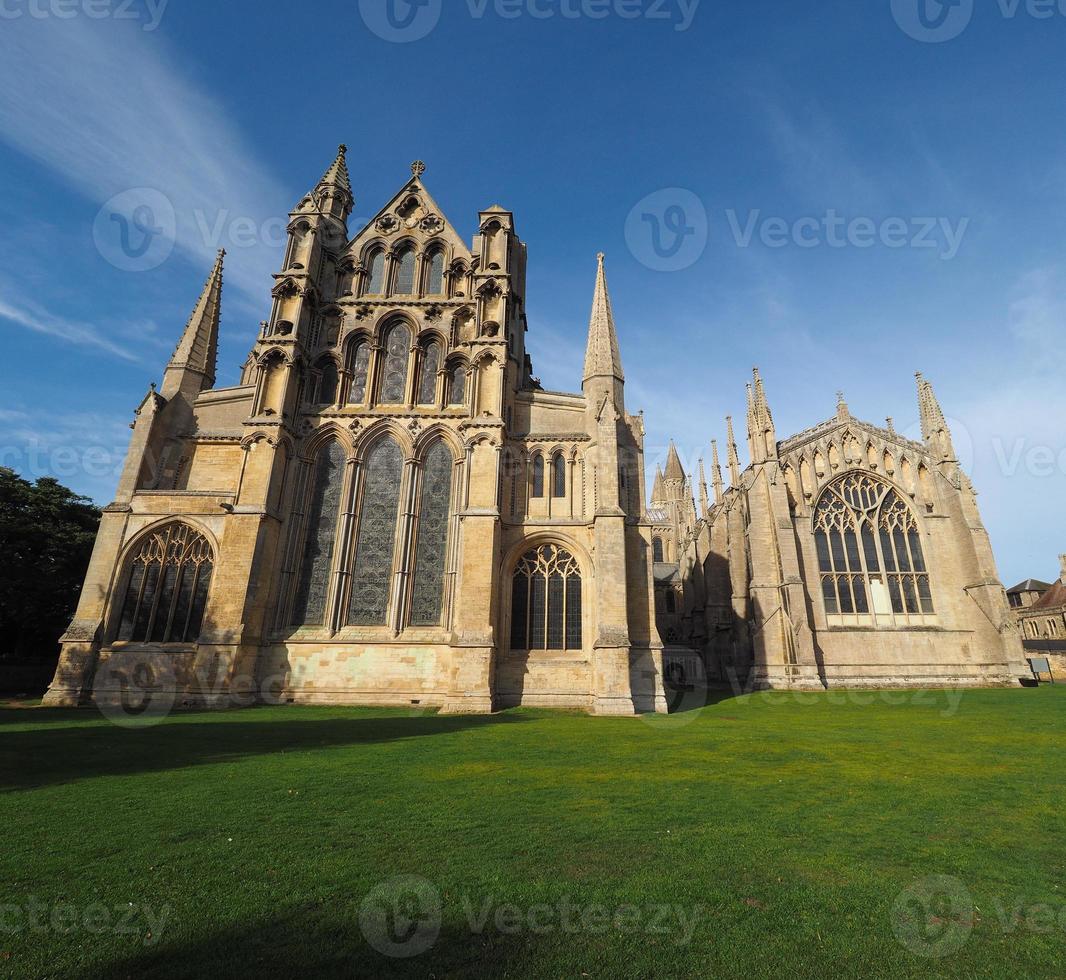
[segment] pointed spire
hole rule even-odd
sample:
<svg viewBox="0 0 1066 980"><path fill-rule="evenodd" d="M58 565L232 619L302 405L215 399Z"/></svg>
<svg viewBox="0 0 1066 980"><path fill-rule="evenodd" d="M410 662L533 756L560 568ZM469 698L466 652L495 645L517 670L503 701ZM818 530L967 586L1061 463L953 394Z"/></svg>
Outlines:
<svg viewBox="0 0 1066 980"><path fill-rule="evenodd" d="M917 382L922 434L925 441L936 448L939 452L941 459L954 461L956 457L948 424L931 384L919 371L916 375Z"/></svg>
<svg viewBox="0 0 1066 980"><path fill-rule="evenodd" d="M837 391L837 417L841 420L845 420L851 417L849 407L846 400L845 393L842 391Z"/></svg>
<svg viewBox="0 0 1066 980"><path fill-rule="evenodd" d="M347 145L341 143L338 148L338 152L336 157L316 186L316 188L332 188L340 191L347 196L348 200L352 200L352 194L349 174L346 162Z"/></svg>
<svg viewBox="0 0 1066 980"><path fill-rule="evenodd" d="M757 421L762 429L766 431L773 428L773 420L772 415L765 392L759 370L756 366L753 371L755 407Z"/></svg>
<svg viewBox="0 0 1066 980"><path fill-rule="evenodd" d="M710 512L710 505L708 495L708 489L705 471L704 459L700 457L699 464L700 492L700 512L702 517L706 519Z"/></svg>
<svg viewBox="0 0 1066 980"><path fill-rule="evenodd" d="M740 484L740 463L734 430L733 419L730 415L726 420L727 424L727 442L728 462L730 473L731 485L737 488Z"/></svg>
<svg viewBox="0 0 1066 980"><path fill-rule="evenodd" d="M711 440L712 452L712 476L715 500L716 505L720 505L724 498L724 486L721 465L717 440Z"/></svg>
<svg viewBox="0 0 1066 980"><path fill-rule="evenodd" d="M663 475L661 467L657 465L655 478L651 498L652 503L657 503L662 502L664 498L663 491Z"/></svg>
<svg viewBox="0 0 1066 980"><path fill-rule="evenodd" d="M620 382L624 382L624 378L615 325L607 284L603 253L598 254L598 269L589 330L583 381L596 377L612 377Z"/></svg>
<svg viewBox="0 0 1066 980"><path fill-rule="evenodd" d="M181 386L181 377L190 373L199 375L199 390L207 390L214 386L216 375L218 340L223 280L223 265L225 250L220 248L215 262L168 366L165 373L171 378L164 377L163 396L170 398Z"/></svg>
<svg viewBox="0 0 1066 980"><path fill-rule="evenodd" d="M686 475L673 440L671 440L669 448L667 461L664 476L666 480L684 482L686 479Z"/></svg>

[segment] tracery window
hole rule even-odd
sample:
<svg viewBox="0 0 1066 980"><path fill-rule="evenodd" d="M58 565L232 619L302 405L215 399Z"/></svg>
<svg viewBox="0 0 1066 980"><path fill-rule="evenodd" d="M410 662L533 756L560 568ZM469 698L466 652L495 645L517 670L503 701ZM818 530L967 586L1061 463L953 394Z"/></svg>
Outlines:
<svg viewBox="0 0 1066 980"><path fill-rule="evenodd" d="M388 330L386 336L380 401L384 404L402 404L405 398L410 347L410 332L403 322L393 324Z"/></svg>
<svg viewBox="0 0 1066 980"><path fill-rule="evenodd" d="M172 523L148 535L140 545L130 563L129 578L120 619L117 640L126 642L194 643L200 634L213 570L213 553L206 537L185 523Z"/></svg>
<svg viewBox="0 0 1066 980"><path fill-rule="evenodd" d="M552 460L552 495L556 498L564 498L566 495L566 464L565 459L562 454L556 454Z"/></svg>
<svg viewBox="0 0 1066 980"><path fill-rule="evenodd" d="M815 540L826 612L830 616L872 616L919 617L934 615L929 575L924 559L919 527L913 511L894 489L884 482L866 474L854 473L843 476L824 491L814 514Z"/></svg>
<svg viewBox="0 0 1066 980"><path fill-rule="evenodd" d="M545 466L543 457L538 454L534 458L532 462L532 497L536 498L540 498L544 497L544 488Z"/></svg>
<svg viewBox="0 0 1066 980"><path fill-rule="evenodd" d="M466 376L466 370L465 366L461 364L457 364L453 368L450 374L448 389L448 406L460 406L464 404L465 400Z"/></svg>
<svg viewBox="0 0 1066 980"><path fill-rule="evenodd" d="M570 553L555 545L544 545L525 554L516 566L512 586L511 650L580 650L582 646L582 618L581 577L577 562Z"/></svg>
<svg viewBox="0 0 1066 980"><path fill-rule="evenodd" d="M369 274L367 282L366 293L372 295L382 295L385 290L385 279L386 257L383 249L378 249L371 256L369 262Z"/></svg>
<svg viewBox="0 0 1066 980"><path fill-rule="evenodd" d="M429 261L427 284L427 295L438 296L444 294L444 266L445 258L443 249L438 248L432 252Z"/></svg>
<svg viewBox="0 0 1066 980"><path fill-rule="evenodd" d="M385 438L373 448L366 460L362 505L360 511L348 620L350 625L365 626L386 625L403 466L403 458L399 447L390 439Z"/></svg>
<svg viewBox="0 0 1066 980"><path fill-rule="evenodd" d="M397 254L397 267L394 294L404 296L412 295L415 290L416 256L413 246L406 246Z"/></svg>
<svg viewBox="0 0 1066 980"><path fill-rule="evenodd" d="M334 440L320 449L314 465L311 493L307 512L304 549L299 568L298 585L293 608L292 625L325 625L327 599L338 515L346 460L343 447Z"/></svg>
<svg viewBox="0 0 1066 980"><path fill-rule="evenodd" d="M350 369L351 380L348 400L350 404L361 404L365 401L369 374L370 356L371 351L369 342L365 340L359 340L352 347L350 357Z"/></svg>
<svg viewBox="0 0 1066 980"><path fill-rule="evenodd" d="M664 563L664 550L662 538L656 537L653 540L653 561L659 563Z"/></svg>
<svg viewBox="0 0 1066 980"><path fill-rule="evenodd" d="M438 441L425 456L418 522L417 540L410 621L413 626L437 626L441 623L452 484L453 454L444 442Z"/></svg>
<svg viewBox="0 0 1066 980"><path fill-rule="evenodd" d="M432 341L425 346L422 357L421 362L417 400L419 404L436 404L436 379L440 364L441 354L441 346L437 341Z"/></svg>

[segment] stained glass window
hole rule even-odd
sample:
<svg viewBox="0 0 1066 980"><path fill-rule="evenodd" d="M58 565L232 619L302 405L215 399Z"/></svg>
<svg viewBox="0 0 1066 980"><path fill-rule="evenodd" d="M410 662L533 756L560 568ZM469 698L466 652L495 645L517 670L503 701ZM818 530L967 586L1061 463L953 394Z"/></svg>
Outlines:
<svg viewBox="0 0 1066 980"><path fill-rule="evenodd" d="M410 344L410 332L404 323L395 323L387 332L385 343L385 356L382 380L381 400L382 404L402 404L405 398Z"/></svg>
<svg viewBox="0 0 1066 980"><path fill-rule="evenodd" d="M416 626L438 626L441 620L446 554L449 527L453 464L453 455L445 443L437 442L426 456L424 465L418 528L410 623Z"/></svg>
<svg viewBox="0 0 1066 980"><path fill-rule="evenodd" d="M396 282L394 292L397 295L407 296L413 294L415 286L416 258L414 247L406 247L397 254L397 265Z"/></svg>
<svg viewBox="0 0 1066 980"><path fill-rule="evenodd" d="M581 578L577 563L571 554L555 545L544 545L524 555L515 569L512 586L511 648L515 650L580 650L582 646Z"/></svg>
<svg viewBox="0 0 1066 980"><path fill-rule="evenodd" d="M452 406L461 406L465 400L466 376L466 369L464 365L458 364L452 369L449 382L448 404Z"/></svg>
<svg viewBox="0 0 1066 980"><path fill-rule="evenodd" d="M439 248L432 253L429 262L429 268L427 286L427 295L436 296L444 294L444 251Z"/></svg>
<svg viewBox="0 0 1066 980"><path fill-rule="evenodd" d="M823 600L828 615L878 615L902 617L932 615L934 611L929 575L926 568L918 523L912 509L890 485L867 474L851 473L831 484L822 495L815 512L815 543L822 583Z"/></svg>
<svg viewBox="0 0 1066 980"><path fill-rule="evenodd" d="M352 404L362 404L366 397L370 359L370 344L365 340L360 340L355 343L350 355L350 364L351 382L348 401Z"/></svg>
<svg viewBox="0 0 1066 980"><path fill-rule="evenodd" d="M191 643L196 641L201 630L213 569L213 555L207 539L187 524L174 523L150 534L137 549L129 568L129 579L120 619L118 641L164 643Z"/></svg>
<svg viewBox="0 0 1066 980"><path fill-rule="evenodd" d="M436 378L440 363L441 351L440 344L434 341L427 344L423 352L419 378L418 397L418 404L436 404Z"/></svg>
<svg viewBox="0 0 1066 980"><path fill-rule="evenodd" d="M384 439L375 446L366 460L363 496L360 512L348 621L352 625L386 625L387 617L403 463L402 455L397 445L389 439Z"/></svg>
<svg viewBox="0 0 1066 980"><path fill-rule="evenodd" d="M306 537L293 610L293 625L324 625L326 620L326 605L329 588L338 515L346 461L343 447L334 441L320 449L314 465L313 480L306 522Z"/></svg>
<svg viewBox="0 0 1066 980"><path fill-rule="evenodd" d="M369 274L366 292L371 295L382 295L385 290L385 252L379 249L372 254L369 261Z"/></svg>

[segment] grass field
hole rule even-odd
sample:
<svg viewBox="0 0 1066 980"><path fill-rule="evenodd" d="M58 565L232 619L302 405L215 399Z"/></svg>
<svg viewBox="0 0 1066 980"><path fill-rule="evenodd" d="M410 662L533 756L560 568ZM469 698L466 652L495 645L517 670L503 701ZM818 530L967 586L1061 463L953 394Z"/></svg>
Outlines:
<svg viewBox="0 0 1066 980"><path fill-rule="evenodd" d="M751 695L662 719L607 719L524 709L488 718L448 718L400 711L293 707L176 715L153 727L123 729L91 712L0 709L0 827L0 973L21 977L525 976L1003 976L1066 976L1066 688L882 695Z"/></svg>

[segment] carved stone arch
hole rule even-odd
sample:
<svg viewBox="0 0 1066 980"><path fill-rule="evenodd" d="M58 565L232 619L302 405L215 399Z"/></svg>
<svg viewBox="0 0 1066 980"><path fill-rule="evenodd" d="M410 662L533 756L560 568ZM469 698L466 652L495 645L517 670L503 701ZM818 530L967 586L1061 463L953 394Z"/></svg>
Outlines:
<svg viewBox="0 0 1066 980"><path fill-rule="evenodd" d="M503 555L501 567L502 579L509 588L511 576L522 557L529 551L548 545L554 545L570 553L576 561L583 580L592 581L594 565L591 553L574 537L561 532L557 529L535 530L511 545Z"/></svg>
<svg viewBox="0 0 1066 980"><path fill-rule="evenodd" d="M322 447L333 441L337 442L343 447L347 460L352 460L355 455L355 448L351 432L337 421L331 420L314 429L306 438L298 457L305 462L312 463Z"/></svg>
<svg viewBox="0 0 1066 980"><path fill-rule="evenodd" d="M369 261L373 253L380 250L388 255L391 248L391 243L387 240L383 238L375 236L363 244L359 250L358 260L359 264L368 267Z"/></svg>
<svg viewBox="0 0 1066 980"><path fill-rule="evenodd" d="M446 353L450 346L449 341L442 330L437 326L425 326L415 335L415 342L417 346L422 347L432 341L436 341L442 345L442 353ZM442 356L442 363L444 359Z"/></svg>
<svg viewBox="0 0 1066 980"><path fill-rule="evenodd" d="M458 464L465 460L466 446L453 429L440 423L434 423L418 434L414 441L413 448L413 456L418 459L424 459L426 454L436 441L443 441L453 453L454 461Z"/></svg>
<svg viewBox="0 0 1066 980"><path fill-rule="evenodd" d="M370 328L375 343L380 345L384 338L385 331L398 321L403 321L409 330L413 343L419 332L418 324L410 312L402 309L393 308L379 314Z"/></svg>
<svg viewBox="0 0 1066 980"><path fill-rule="evenodd" d="M195 516L177 515L169 515L155 520L135 532L124 544L120 553L119 564L124 566L137 546L143 543L145 539L172 524L183 524L188 526L206 539L216 562L220 553L220 541L211 528Z"/></svg>
<svg viewBox="0 0 1066 980"><path fill-rule="evenodd" d="M271 296L275 298L282 298L297 295L300 291L299 287L296 281L290 277L286 277L278 282L271 291Z"/></svg>
<svg viewBox="0 0 1066 980"><path fill-rule="evenodd" d="M346 333L341 344L344 364L350 368L351 359L355 352L356 345L363 342L373 345L375 341L373 329L366 326L360 326L352 329Z"/></svg>
<svg viewBox="0 0 1066 980"><path fill-rule="evenodd" d="M292 366L297 363L293 350L277 347L271 347L259 355L256 359L256 365L261 368L265 367L270 360L280 359L285 365Z"/></svg>
<svg viewBox="0 0 1066 980"><path fill-rule="evenodd" d="M245 436L240 440L240 445L243 450L247 451L254 445L260 442L265 442L272 447L277 447L286 437L275 437L274 435L260 430Z"/></svg>
<svg viewBox="0 0 1066 980"><path fill-rule="evenodd" d="M353 452L354 459L360 464L364 463L372 450L381 440L387 437L392 439L400 449L406 462L415 459L414 441L411 434L400 424L399 420L389 419L378 419L361 433L356 442Z"/></svg>

